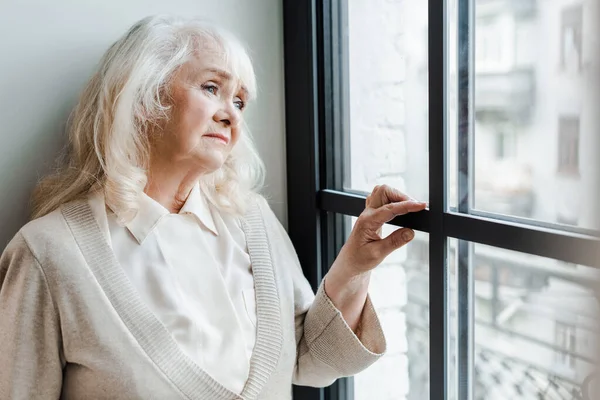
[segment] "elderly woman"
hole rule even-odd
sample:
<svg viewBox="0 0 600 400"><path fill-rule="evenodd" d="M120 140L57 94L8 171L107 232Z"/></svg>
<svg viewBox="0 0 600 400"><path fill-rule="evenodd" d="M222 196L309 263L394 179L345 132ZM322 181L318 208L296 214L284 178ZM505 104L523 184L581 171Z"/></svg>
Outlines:
<svg viewBox="0 0 600 400"><path fill-rule="evenodd" d="M379 236L381 226L396 215L422 210L426 206L386 186L374 188L352 233L315 296L303 275L291 242L264 199L258 194L263 176L263 167L243 122L244 110L257 91L253 69L245 49L229 34L199 21L152 16L139 22L110 47L82 95L70 122L70 150L65 167L41 182L34 195L33 219L18 232L0 258L0 399L290 399L292 385L327 386L337 378L358 373L379 358L385 350L385 337L367 293L370 272L390 253L412 239L413 231L404 228L383 239Z"/></svg>

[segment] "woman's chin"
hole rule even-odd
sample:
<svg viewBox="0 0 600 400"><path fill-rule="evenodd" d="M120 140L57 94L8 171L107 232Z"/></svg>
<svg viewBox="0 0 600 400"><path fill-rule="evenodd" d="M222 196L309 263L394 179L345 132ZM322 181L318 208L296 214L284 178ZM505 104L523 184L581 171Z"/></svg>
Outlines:
<svg viewBox="0 0 600 400"><path fill-rule="evenodd" d="M202 167L208 174L212 173L218 170L223 166L225 162L225 158L223 155L219 155L215 154L210 157L203 158L202 160L199 160Z"/></svg>
<svg viewBox="0 0 600 400"><path fill-rule="evenodd" d="M202 174L209 174L221 169L230 153L224 149L206 148L199 148L192 152L187 152L187 161L189 165L193 165L195 169L202 170Z"/></svg>

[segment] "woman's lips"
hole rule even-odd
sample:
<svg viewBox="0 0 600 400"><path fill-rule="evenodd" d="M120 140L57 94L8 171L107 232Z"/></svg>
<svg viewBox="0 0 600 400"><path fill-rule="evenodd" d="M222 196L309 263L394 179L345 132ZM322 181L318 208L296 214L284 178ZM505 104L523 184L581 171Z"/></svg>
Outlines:
<svg viewBox="0 0 600 400"><path fill-rule="evenodd" d="M228 144L229 142L229 138L226 136L222 134L216 133L209 133L209 134L202 135L209 138L211 138L216 139L221 141L225 144Z"/></svg>

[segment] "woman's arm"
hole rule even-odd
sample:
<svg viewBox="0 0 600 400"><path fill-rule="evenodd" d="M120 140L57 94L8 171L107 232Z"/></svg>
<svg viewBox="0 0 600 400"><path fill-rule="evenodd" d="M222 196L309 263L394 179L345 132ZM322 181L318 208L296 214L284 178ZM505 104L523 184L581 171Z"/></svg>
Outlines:
<svg viewBox="0 0 600 400"><path fill-rule="evenodd" d="M375 310L368 295L368 287L371 270L381 263L386 256L409 241L402 237L403 233L415 234L409 229L400 229L384 239L380 238L381 226L398 215L424 209L425 203L417 202L386 186L376 187L368 198L365 210L358 219L350 236L315 295L310 285L304 276L293 246L286 232L264 202L267 213L266 217L278 232L278 246L283 245L288 258L294 265L290 265L294 289L295 319L297 354L293 380L294 384L320 387L329 385L338 378L353 375L365 369L382 356L386 348L385 337Z"/></svg>
<svg viewBox="0 0 600 400"><path fill-rule="evenodd" d="M328 386L340 377L353 375L365 369L375 362L385 353L386 347L385 337L375 310L368 296L361 307L362 311L359 321L361 333L356 335L347 323L341 313L331 301L325 292L323 285L320 286L315 297L309 284L301 274L301 270L295 291L297 304L296 313L296 326L297 356L293 379L293 383L299 385L321 387Z"/></svg>
<svg viewBox="0 0 600 400"><path fill-rule="evenodd" d="M426 202L419 202L388 186L383 185L375 187L372 193L367 197L365 209L358 218L347 241L324 279L325 291L333 303L341 312L350 328L359 335L359 322L367 296L371 271L377 266L391 253L411 241L414 237L414 231L406 228L397 230L385 238L380 238L382 225L397 216L423 210L426 206Z"/></svg>
<svg viewBox="0 0 600 400"><path fill-rule="evenodd" d="M21 234L17 234L0 257L0 399L22 400L35 399L58 399L61 393L62 381L62 365L60 355L61 336L58 316L53 303L43 271Z"/></svg>
<svg viewBox="0 0 600 400"><path fill-rule="evenodd" d="M286 274L292 279L293 294L285 292L287 296L293 296L296 346L296 360L292 380L295 385L322 387L329 385L338 378L355 374L365 369L382 356L386 347L385 338L375 311L368 297L361 305L362 312L359 323L364 328L360 337L349 327L341 313L334 305L320 285L316 295L304 275L294 248L286 232L263 199L262 207L271 238L271 245L275 245L280 261L285 263Z"/></svg>

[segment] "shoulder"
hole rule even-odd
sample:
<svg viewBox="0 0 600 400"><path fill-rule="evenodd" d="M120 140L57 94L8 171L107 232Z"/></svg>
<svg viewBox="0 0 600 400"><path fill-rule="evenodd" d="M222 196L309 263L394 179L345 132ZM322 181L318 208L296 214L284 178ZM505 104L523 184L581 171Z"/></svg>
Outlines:
<svg viewBox="0 0 600 400"><path fill-rule="evenodd" d="M17 235L21 235L31 248L42 246L46 246L51 243L60 241L62 236L69 234L69 230L67 224L60 207L59 208L41 217L35 219L29 222L20 229Z"/></svg>
<svg viewBox="0 0 600 400"><path fill-rule="evenodd" d="M287 234L285 230L271 208L266 198L262 194L254 193L247 199L245 214L242 219L243 222L246 227L246 232L247 236L251 232L265 232L271 243L283 239L287 239Z"/></svg>
<svg viewBox="0 0 600 400"><path fill-rule="evenodd" d="M261 194L257 193L252 193L252 202L260 211L264 218L275 219L278 223L279 220L273 211L268 198Z"/></svg>
<svg viewBox="0 0 600 400"><path fill-rule="evenodd" d="M5 274L11 265L22 273L29 274L33 274L43 269L42 267L44 255L50 249L54 249L61 240L60 235L66 228L64 219L60 214L60 210L56 210L44 216L31 221L22 227L12 238L2 253L0 260L0 268ZM37 264L39 268L33 267Z"/></svg>
<svg viewBox="0 0 600 400"><path fill-rule="evenodd" d="M14 268L25 272L38 270L42 272L52 293L60 293L66 287L78 287L82 274L82 266L86 265L85 259L65 215L68 208L72 210L74 206L81 208L87 200L82 199L67 203L48 214L29 222L21 228L13 238L2 254L2 266L13 265ZM84 223L93 223L92 219L86 218ZM39 268L32 268L36 263Z"/></svg>
<svg viewBox="0 0 600 400"><path fill-rule="evenodd" d="M19 230L8 245L5 251L22 251L24 248L31 253L41 263L43 259L47 259L49 255L54 255L61 254L75 243L72 233L63 213L63 208L83 203L87 200L82 199L73 201L65 204L53 211L43 216L30 221Z"/></svg>
<svg viewBox="0 0 600 400"><path fill-rule="evenodd" d="M281 250L289 256L296 257L296 253L286 230L272 209L267 199L258 193L255 200L255 209L262 220L264 227L272 248Z"/></svg>
<svg viewBox="0 0 600 400"><path fill-rule="evenodd" d="M271 207L267 199L263 195L259 194L255 194L254 197L254 202L253 200L255 210L257 210L263 221L265 225L265 227L271 234L276 233L280 235L288 236L283 226ZM249 214L251 214L251 210L249 210Z"/></svg>
<svg viewBox="0 0 600 400"><path fill-rule="evenodd" d="M254 201L260 209L262 214L264 215L265 214L272 215L272 210L269 204L267 199L261 194L254 194Z"/></svg>

